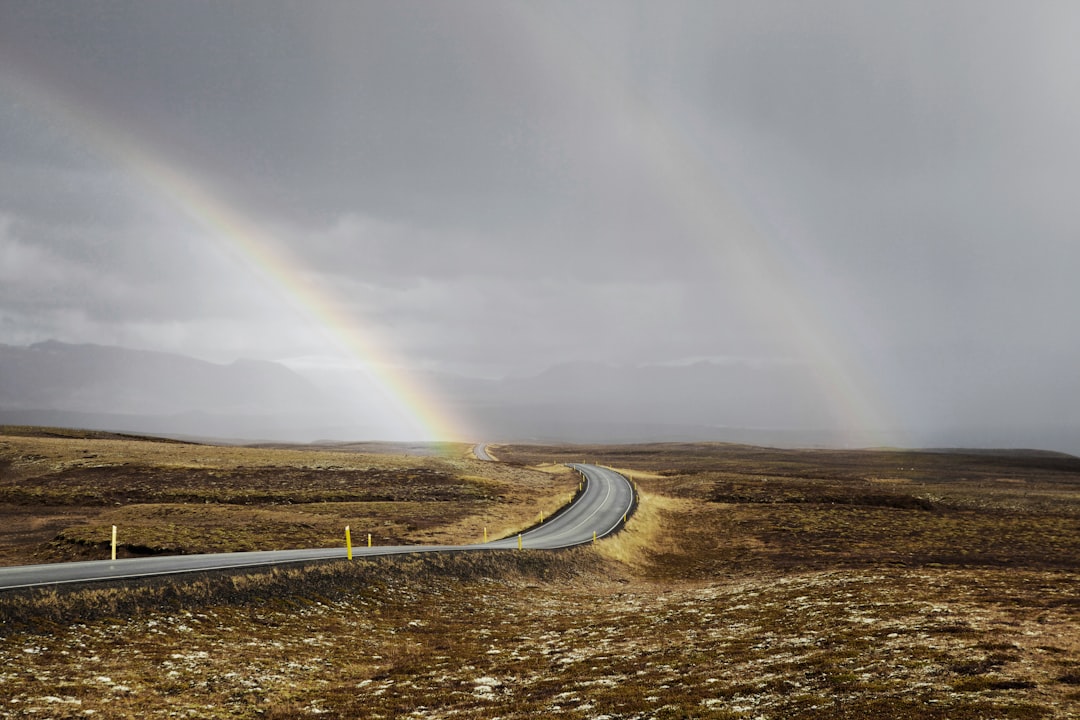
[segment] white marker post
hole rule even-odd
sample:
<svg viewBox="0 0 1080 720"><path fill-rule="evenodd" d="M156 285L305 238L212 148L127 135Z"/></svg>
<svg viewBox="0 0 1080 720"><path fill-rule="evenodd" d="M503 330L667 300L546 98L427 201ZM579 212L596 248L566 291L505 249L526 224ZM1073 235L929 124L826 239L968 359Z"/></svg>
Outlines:
<svg viewBox="0 0 1080 720"><path fill-rule="evenodd" d="M112 525L111 534L111 560L115 561L117 553L117 526Z"/></svg>

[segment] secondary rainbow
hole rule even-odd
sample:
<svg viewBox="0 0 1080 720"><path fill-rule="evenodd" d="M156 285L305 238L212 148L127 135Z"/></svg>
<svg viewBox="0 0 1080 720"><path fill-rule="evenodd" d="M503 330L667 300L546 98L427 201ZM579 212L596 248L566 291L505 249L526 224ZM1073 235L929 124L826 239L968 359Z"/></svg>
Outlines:
<svg viewBox="0 0 1080 720"><path fill-rule="evenodd" d="M532 40L527 46L551 74L573 85L616 127L633 127L635 148L651 169L654 191L673 208L709 263L735 268L748 280L742 307L755 318L788 336L801 357L813 370L837 429L847 445L902 443L901 426L856 348L856 334L831 322L818 301L795 282L796 270L809 259L798 256L809 251L807 243L786 242L769 220L751 212L728 191L715 168L702 159L708 155L694 146L691 133L681 130L675 120L636 89L633 80L621 76L569 22L556 22L543 6L520 3L503 6L508 17L518 25L522 35Z"/></svg>

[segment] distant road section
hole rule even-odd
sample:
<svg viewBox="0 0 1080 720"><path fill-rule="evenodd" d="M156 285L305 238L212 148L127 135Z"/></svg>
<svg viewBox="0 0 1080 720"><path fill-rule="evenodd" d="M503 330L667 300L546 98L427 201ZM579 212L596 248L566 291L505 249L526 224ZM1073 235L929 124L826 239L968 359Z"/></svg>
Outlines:
<svg viewBox="0 0 1080 720"><path fill-rule="evenodd" d="M488 450L488 443L479 443L473 447L473 453L478 460L487 461L497 461L495 457L491 456Z"/></svg>
<svg viewBox="0 0 1080 720"><path fill-rule="evenodd" d="M64 563L0 568L0 591L19 588L148 577L173 574L346 559L345 547L333 548L207 554ZM633 487L625 477L612 470L592 465L576 464L571 466L585 474L585 488L575 501L560 514L520 536L521 548L551 550L585 544L613 533L620 528L624 517L632 510L634 500ZM353 547L353 557L364 557L435 552L456 552L518 549L518 535L481 544L464 545Z"/></svg>

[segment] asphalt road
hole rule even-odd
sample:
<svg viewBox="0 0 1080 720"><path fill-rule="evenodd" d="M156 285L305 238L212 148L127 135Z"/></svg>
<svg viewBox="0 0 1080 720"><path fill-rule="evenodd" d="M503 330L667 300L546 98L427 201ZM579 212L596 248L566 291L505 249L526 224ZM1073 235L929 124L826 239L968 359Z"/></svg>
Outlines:
<svg viewBox="0 0 1080 720"><path fill-rule="evenodd" d="M487 453L487 443L480 443L475 445L473 449L474 456L479 460L484 461L494 461L494 458Z"/></svg>
<svg viewBox="0 0 1080 720"><path fill-rule="evenodd" d="M73 583L80 583L173 574L346 559L346 548L330 548L206 554L63 563L0 568L0 590ZM633 504L633 487L623 476L609 469L591 465L573 464L587 476L584 490L568 509L520 536L523 549L559 549L592 542L594 531L598 538L616 532ZM354 558L415 553L478 551L518 549L518 540L516 536L473 545L353 547Z"/></svg>

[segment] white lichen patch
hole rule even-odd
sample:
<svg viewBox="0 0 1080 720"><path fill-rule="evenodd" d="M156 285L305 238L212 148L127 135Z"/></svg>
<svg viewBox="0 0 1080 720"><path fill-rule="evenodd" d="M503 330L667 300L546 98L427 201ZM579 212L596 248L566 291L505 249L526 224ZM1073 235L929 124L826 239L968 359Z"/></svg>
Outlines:
<svg viewBox="0 0 1080 720"><path fill-rule="evenodd" d="M1044 578L1044 600L1056 591L1063 602L1022 613L1014 607L976 606L976 592L949 598L938 574L898 571L893 575L830 572L771 580L675 586L618 595L607 584L546 585L527 590L506 581L495 594L489 581L475 586L447 579L430 580L422 589L379 589L380 614L372 613L373 597L321 602L302 609L208 609L197 615L166 614L124 623L91 623L65 634L0 637L0 718L92 714L114 717L255 717L275 706L288 707L294 716L464 718L565 716L571 718L652 718L687 714L777 718L796 716L824 698L850 704L868 698L954 707L972 697L1001 703L1033 703L1056 686L1045 659L1076 663L1075 613L1065 601L1080 583L1060 575ZM1002 693L956 690L958 663L985 659L995 653L1006 658L991 677L1029 679L1036 686ZM192 629L182 635L173 631L180 624ZM1010 649L979 649L981 643Z"/></svg>

